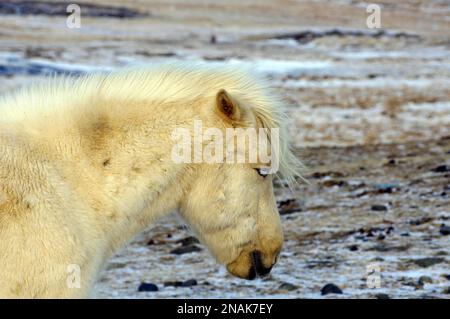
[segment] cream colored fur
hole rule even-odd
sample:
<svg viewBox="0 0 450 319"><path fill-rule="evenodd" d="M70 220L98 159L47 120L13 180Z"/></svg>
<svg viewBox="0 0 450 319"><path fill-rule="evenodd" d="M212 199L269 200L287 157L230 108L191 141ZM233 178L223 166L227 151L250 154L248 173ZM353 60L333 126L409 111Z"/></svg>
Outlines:
<svg viewBox="0 0 450 319"><path fill-rule="evenodd" d="M272 189L272 176L262 179L249 164L175 164L171 159L171 132L178 127L191 127L194 120L202 120L205 126L217 127L248 126L282 127L281 174L290 182L298 175L299 163L289 150L278 99L272 95L265 84L246 73L231 69L211 68L195 65L174 64L142 69L130 69L109 74L96 74L78 78L57 78L4 96L0 102L0 297L9 298L88 297L99 272L107 259L153 221L164 214L177 210L221 263L237 276L245 277L251 262L247 253L253 249L262 250L264 263L268 267L274 264L282 244L282 233ZM237 122L225 118L216 104L216 95L223 88L238 103L232 107L240 108L242 118ZM68 266L73 264L81 266L81 289L67 286Z"/></svg>

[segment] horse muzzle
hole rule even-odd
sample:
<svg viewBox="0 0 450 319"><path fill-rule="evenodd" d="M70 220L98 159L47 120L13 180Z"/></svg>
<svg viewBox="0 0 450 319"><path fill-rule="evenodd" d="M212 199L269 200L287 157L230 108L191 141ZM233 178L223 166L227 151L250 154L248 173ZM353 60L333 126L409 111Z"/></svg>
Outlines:
<svg viewBox="0 0 450 319"><path fill-rule="evenodd" d="M262 277L267 276L270 272L273 266L272 264L270 267L265 267L262 261L261 252L256 250L251 253L251 260L252 262L247 279L252 280L258 276L258 277Z"/></svg>
<svg viewBox="0 0 450 319"><path fill-rule="evenodd" d="M262 252L258 250L254 250L250 252L244 252L234 261L227 266L227 270L233 275L237 277L245 279L252 280L258 277L262 277L267 276L270 272L275 262L271 263L268 265L265 264ZM273 260L276 260L276 256L274 256Z"/></svg>

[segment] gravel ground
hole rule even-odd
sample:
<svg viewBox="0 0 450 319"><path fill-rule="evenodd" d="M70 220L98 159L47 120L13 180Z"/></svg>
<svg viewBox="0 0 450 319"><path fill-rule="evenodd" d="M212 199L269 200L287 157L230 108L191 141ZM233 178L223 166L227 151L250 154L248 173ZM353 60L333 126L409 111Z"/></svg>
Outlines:
<svg viewBox="0 0 450 319"><path fill-rule="evenodd" d="M309 185L304 185L293 194L277 187L277 194L286 237L285 247L278 263L269 278L250 282L231 278L213 259L201 244L192 244L202 249L177 256L170 251L184 245L179 241L192 235L174 215L150 228L110 262L99 283L99 297L164 297L193 298L230 297L321 298L321 288L329 283L335 284L343 291L342 295L331 294L324 297L362 298L447 298L450 284L449 228L442 225L450 225L449 196L450 165L444 166L450 160L450 137L438 140L382 145L366 146L306 148L298 151L310 166ZM141 281L155 283L161 289L157 292L136 292ZM164 283L176 281L183 282L195 278L197 285L190 287L164 287ZM370 279L379 276L379 288L371 289ZM193 243L189 239L187 247Z"/></svg>

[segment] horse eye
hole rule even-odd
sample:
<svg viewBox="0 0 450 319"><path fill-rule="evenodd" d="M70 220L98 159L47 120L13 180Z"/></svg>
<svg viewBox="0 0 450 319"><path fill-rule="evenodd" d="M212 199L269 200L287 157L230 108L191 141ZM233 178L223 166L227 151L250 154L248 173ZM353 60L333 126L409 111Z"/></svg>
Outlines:
<svg viewBox="0 0 450 319"><path fill-rule="evenodd" d="M269 174L269 169L267 168L255 168L255 169L259 175L263 177L267 177Z"/></svg>

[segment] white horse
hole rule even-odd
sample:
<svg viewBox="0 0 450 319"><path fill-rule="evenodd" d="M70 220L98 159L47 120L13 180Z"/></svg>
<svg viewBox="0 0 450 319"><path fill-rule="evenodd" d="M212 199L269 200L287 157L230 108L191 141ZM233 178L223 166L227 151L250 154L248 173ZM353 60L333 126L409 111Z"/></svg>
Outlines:
<svg viewBox="0 0 450 319"><path fill-rule="evenodd" d="M264 83L245 72L231 69L173 64L140 70L132 69L106 74L95 74L78 78L58 78L3 96L0 103L0 298L77 298L88 297L94 283L106 260L158 217L177 210L216 258L232 275L249 279L267 274L275 263L282 246L283 235L272 187L272 175L262 174L260 163L175 163L172 158L172 132L179 127L192 127L194 121L200 120L206 126L220 129L252 127L280 128L279 174L290 183L299 175L301 165L289 149L279 99L275 97ZM72 284L68 278L74 268L79 270L79 284Z"/></svg>

